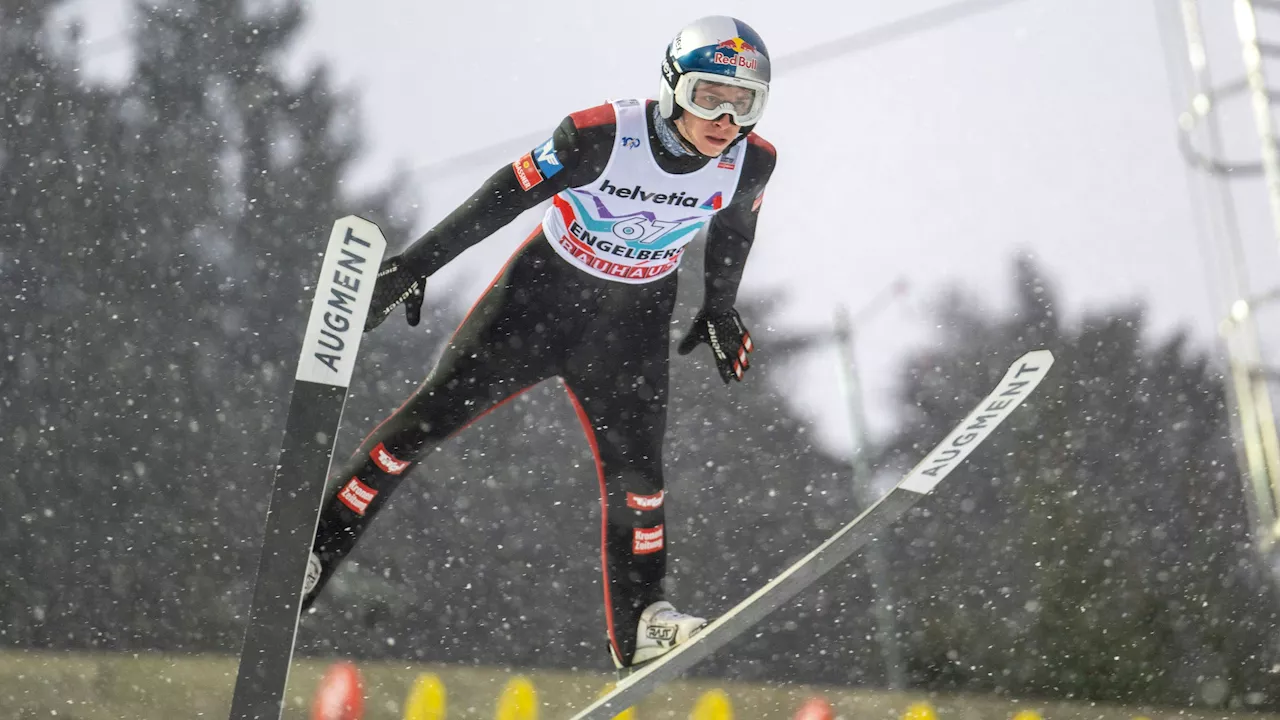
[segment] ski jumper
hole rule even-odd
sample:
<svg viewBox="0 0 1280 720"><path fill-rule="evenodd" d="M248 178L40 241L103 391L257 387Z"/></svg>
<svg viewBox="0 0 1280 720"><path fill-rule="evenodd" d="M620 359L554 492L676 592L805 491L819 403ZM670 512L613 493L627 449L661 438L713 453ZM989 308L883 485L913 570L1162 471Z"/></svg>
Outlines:
<svg viewBox="0 0 1280 720"><path fill-rule="evenodd" d="M707 231L705 306L717 310L731 309L754 234L760 199L775 162L773 147L753 133L713 160L669 152L655 135L656 107L652 101L621 100L569 115L548 141L494 174L478 192L402 254L415 273L424 278L525 210L552 199L540 227L521 245L461 323L423 384L366 438L355 455L338 471L336 490L324 506L314 547L325 568L316 593L416 463L479 417L543 380L558 376L578 414L595 458L602 501L602 555L605 611L610 650L624 665L634 652L636 622L645 606L662 599L668 537L665 530L662 455L667 409L669 328L676 297L677 268L687 245L703 228Z"/></svg>

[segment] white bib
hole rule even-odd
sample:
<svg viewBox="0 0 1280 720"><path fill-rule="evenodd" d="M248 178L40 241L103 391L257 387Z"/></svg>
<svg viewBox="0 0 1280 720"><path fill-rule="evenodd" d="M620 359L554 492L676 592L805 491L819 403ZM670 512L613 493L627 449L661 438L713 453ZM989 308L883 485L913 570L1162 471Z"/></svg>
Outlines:
<svg viewBox="0 0 1280 720"><path fill-rule="evenodd" d="M739 142L722 157L709 161L702 169L686 174L669 174L658 167L649 143L645 102L629 99L612 102L616 118L616 141L604 171L592 183L558 192L543 219L544 233L558 254L571 264L596 277L631 284L652 282L676 271L686 245L693 240L714 213L731 202L739 181L745 142Z"/></svg>

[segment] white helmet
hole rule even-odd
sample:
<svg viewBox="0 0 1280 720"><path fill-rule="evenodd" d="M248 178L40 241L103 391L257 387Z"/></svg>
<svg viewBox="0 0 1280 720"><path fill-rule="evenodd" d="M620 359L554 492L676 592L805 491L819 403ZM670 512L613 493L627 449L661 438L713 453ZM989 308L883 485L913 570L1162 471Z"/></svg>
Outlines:
<svg viewBox="0 0 1280 720"><path fill-rule="evenodd" d="M770 76L770 60L765 46L757 33L744 22L725 16L713 16L700 19L682 29L667 48L662 67L663 77L659 97L659 110L662 117L671 120L684 111L705 119L713 120L727 113L747 134L759 120L766 106Z"/></svg>

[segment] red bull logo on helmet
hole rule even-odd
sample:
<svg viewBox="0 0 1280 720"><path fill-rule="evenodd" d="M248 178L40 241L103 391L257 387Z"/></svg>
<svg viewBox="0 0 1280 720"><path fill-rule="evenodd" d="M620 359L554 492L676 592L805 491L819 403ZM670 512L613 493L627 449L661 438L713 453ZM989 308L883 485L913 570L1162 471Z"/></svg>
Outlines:
<svg viewBox="0 0 1280 720"><path fill-rule="evenodd" d="M755 70L759 67L756 59L749 59L739 55L728 56L716 51L712 59L715 64L735 66L750 70Z"/></svg>
<svg viewBox="0 0 1280 720"><path fill-rule="evenodd" d="M712 62L721 65L727 65L752 70L758 69L758 59L745 57L743 53L759 54L759 50L753 45L740 37L736 37L719 43L715 47L715 51L712 56Z"/></svg>
<svg viewBox="0 0 1280 720"><path fill-rule="evenodd" d="M729 49L736 53L745 53L743 52L759 53L758 49L754 46L740 37L735 38L721 42L716 47L717 50L724 49Z"/></svg>

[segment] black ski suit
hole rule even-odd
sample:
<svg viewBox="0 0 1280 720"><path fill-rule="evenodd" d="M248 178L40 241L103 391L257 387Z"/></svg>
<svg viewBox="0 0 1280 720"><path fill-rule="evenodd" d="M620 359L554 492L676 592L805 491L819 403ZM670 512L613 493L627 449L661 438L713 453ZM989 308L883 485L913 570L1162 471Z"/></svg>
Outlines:
<svg viewBox="0 0 1280 720"><path fill-rule="evenodd" d="M676 273L642 284L626 284L589 275L557 256L540 227L522 244L464 319L423 384L365 439L357 453L339 470L337 492L324 506L314 547L324 567L320 584L304 602L308 607L366 526L413 467L446 440L493 409L546 378L559 377L576 409L595 457L602 498L602 546L606 616L611 650L624 665L633 654L639 611L663 597L666 556L662 502L665 493L662 460L667 405L669 328L676 297ZM499 170L471 198L402 254L416 276L427 277L461 252L560 190L589 184L601 175L615 145L614 110L607 104L567 116L552 136L563 170L527 188L514 163ZM714 214L707 227L705 308L719 312L733 307L741 274L753 240L760 198L775 163L773 146L753 134L747 137L742 172L732 202ZM648 115L649 145L661 169L674 174L694 171L709 161L669 153L656 136L651 100Z"/></svg>

